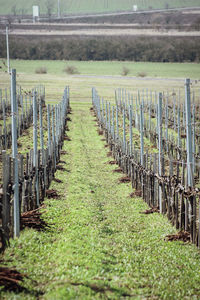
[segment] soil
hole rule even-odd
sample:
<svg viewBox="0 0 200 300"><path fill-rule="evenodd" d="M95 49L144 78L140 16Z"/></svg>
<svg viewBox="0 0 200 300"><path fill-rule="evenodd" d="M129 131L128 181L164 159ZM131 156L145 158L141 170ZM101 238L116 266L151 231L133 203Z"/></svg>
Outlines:
<svg viewBox="0 0 200 300"><path fill-rule="evenodd" d="M48 198L51 199L49 198L58 199L60 197L55 189L50 189L52 190L47 190L46 193L47 198Z"/></svg>
<svg viewBox="0 0 200 300"><path fill-rule="evenodd" d="M115 161L109 161L108 163L111 165L117 164L117 162Z"/></svg>
<svg viewBox="0 0 200 300"><path fill-rule="evenodd" d="M118 169L113 170L113 172L118 173L123 173L123 170L120 168L116 168Z"/></svg>
<svg viewBox="0 0 200 300"><path fill-rule="evenodd" d="M190 233L186 231L181 231L176 234L168 235L166 237L167 242L168 241L178 241L189 242L190 240Z"/></svg>
<svg viewBox="0 0 200 300"><path fill-rule="evenodd" d="M57 170L66 171L66 170L62 165L58 165L56 166Z"/></svg>
<svg viewBox="0 0 200 300"><path fill-rule="evenodd" d="M130 195L131 198L137 197L141 197L142 195L142 191L140 190L135 190L135 192L132 192Z"/></svg>
<svg viewBox="0 0 200 300"><path fill-rule="evenodd" d="M131 181L129 177L123 177L119 179L119 182L122 183L127 183Z"/></svg>
<svg viewBox="0 0 200 300"><path fill-rule="evenodd" d="M108 152L107 155L107 157L111 157L112 156L112 152Z"/></svg>
<svg viewBox="0 0 200 300"><path fill-rule="evenodd" d="M159 213L160 212L158 207L153 207L143 212L140 213L142 214L146 214Z"/></svg>

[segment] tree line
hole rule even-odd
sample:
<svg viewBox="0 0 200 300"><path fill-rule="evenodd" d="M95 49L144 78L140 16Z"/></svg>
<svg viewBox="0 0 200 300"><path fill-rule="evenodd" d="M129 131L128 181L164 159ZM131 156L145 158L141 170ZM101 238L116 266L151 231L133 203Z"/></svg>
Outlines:
<svg viewBox="0 0 200 300"><path fill-rule="evenodd" d="M128 36L112 37L59 37L18 37L10 36L10 57L14 59L30 59L35 60L39 59L62 60L85 60L119 60L159 62L200 62L200 38L186 37L182 38L178 37L132 37ZM0 36L0 57L5 58L6 56L6 49L5 36Z"/></svg>

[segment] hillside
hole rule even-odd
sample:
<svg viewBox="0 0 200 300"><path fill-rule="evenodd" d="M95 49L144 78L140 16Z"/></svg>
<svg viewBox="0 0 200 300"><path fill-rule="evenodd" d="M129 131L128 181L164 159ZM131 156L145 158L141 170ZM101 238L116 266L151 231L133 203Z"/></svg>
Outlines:
<svg viewBox="0 0 200 300"><path fill-rule="evenodd" d="M104 0L100 1L96 0L60 0L61 15L79 13L86 13L93 12L95 13L102 12L132 10L133 5L137 5L139 10L159 9L164 8L192 7L196 6L200 6L200 0L122 0ZM3 15L7 14L16 15L23 15L32 14L32 5L39 5L40 9L40 14L48 14L48 10L50 14L57 14L57 1L51 0L27 0L29 1L23 0L15 1L11 0L3 1L5 0L0 0L0 14Z"/></svg>

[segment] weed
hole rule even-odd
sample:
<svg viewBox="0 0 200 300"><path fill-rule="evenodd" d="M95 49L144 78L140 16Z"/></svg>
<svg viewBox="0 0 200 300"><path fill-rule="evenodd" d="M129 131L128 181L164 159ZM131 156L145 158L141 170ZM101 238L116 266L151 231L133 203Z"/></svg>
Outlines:
<svg viewBox="0 0 200 300"><path fill-rule="evenodd" d="M39 67L35 69L35 73L38 74L47 74L47 68L45 67Z"/></svg>
<svg viewBox="0 0 200 300"><path fill-rule="evenodd" d="M78 69L74 66L73 65L69 65L65 67L63 71L68 74L70 75L79 74L79 73Z"/></svg>
<svg viewBox="0 0 200 300"><path fill-rule="evenodd" d="M130 69L124 66L123 66L121 74L122 76L126 76L130 73Z"/></svg>
<svg viewBox="0 0 200 300"><path fill-rule="evenodd" d="M138 72L137 75L139 77L146 77L147 75L147 73L145 72Z"/></svg>

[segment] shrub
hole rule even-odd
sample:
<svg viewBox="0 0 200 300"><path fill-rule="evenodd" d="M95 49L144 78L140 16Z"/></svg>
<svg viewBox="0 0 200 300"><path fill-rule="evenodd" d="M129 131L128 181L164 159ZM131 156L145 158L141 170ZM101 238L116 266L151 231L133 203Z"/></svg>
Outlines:
<svg viewBox="0 0 200 300"><path fill-rule="evenodd" d="M67 73L68 74L72 75L75 74L79 74L79 73L78 69L74 66L73 65L69 65L65 67L63 71Z"/></svg>
<svg viewBox="0 0 200 300"><path fill-rule="evenodd" d="M147 75L147 73L145 72L140 72L136 75L139 77L146 77Z"/></svg>
<svg viewBox="0 0 200 300"><path fill-rule="evenodd" d="M122 70L121 76L122 74L122 76L126 76L130 73L130 69L128 69L128 68L124 66Z"/></svg>
<svg viewBox="0 0 200 300"><path fill-rule="evenodd" d="M35 73L38 74L46 74L47 72L47 68L45 67L38 67L37 69L36 67Z"/></svg>

